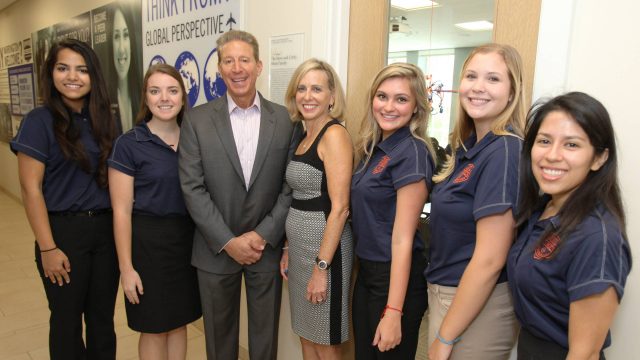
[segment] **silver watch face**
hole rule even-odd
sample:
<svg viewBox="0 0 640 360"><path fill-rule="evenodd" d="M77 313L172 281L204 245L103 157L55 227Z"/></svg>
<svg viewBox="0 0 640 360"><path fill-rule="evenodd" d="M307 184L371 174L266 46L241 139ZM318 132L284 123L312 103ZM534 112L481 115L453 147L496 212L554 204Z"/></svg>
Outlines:
<svg viewBox="0 0 640 360"><path fill-rule="evenodd" d="M328 268L328 264L325 260L321 260L317 262L317 264L318 268L322 270L326 270Z"/></svg>

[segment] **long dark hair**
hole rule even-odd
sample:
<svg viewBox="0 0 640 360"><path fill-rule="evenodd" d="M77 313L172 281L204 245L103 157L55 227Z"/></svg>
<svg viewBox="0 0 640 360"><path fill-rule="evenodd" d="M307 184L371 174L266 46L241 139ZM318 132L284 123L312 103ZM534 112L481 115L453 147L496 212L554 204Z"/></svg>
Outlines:
<svg viewBox="0 0 640 360"><path fill-rule="evenodd" d="M93 136L100 149L98 164L95 175L97 183L102 187L107 187L107 159L111 150L113 141L117 135L117 130L114 119L110 111L109 98L99 61L95 53L87 43L73 39L65 39L53 45L48 55L41 73L41 93L45 106L51 111L54 121L54 133L62 152L66 159L76 162L81 169L88 173L92 172L89 157L80 139L81 129L75 125L72 116L72 110L66 106L61 95L55 87L53 76L54 68L57 62L58 54L62 49L69 49L81 55L86 63L90 80L90 92L86 95L84 100L89 112Z"/></svg>
<svg viewBox="0 0 640 360"><path fill-rule="evenodd" d="M146 102L146 95L149 79L153 74L160 73L168 75L175 79L177 81L182 92L182 97L183 105L177 116L177 122L180 127L184 114L189 104L188 101L187 95L182 78L178 71L173 66L166 64L155 64L150 67L146 73L143 82L143 87L142 87L140 108L136 117L136 125L150 120L153 116Z"/></svg>
<svg viewBox="0 0 640 360"><path fill-rule="evenodd" d="M559 228L551 230L559 236L561 241L573 230L598 206L603 206L612 214L619 224L623 237L627 242L625 216L618 183L617 168L617 152L614 131L608 112L598 100L584 93L578 92L570 92L547 101L535 104L530 111L527 117L527 126L524 140L522 157L520 162L521 186L521 199L520 210L517 219L518 226L524 225L534 212L542 209L548 200L548 196L540 195L540 188L533 175L532 168L531 151L540 127L547 115L554 111L563 112L571 116L587 135L589 140L595 151L595 156L601 155L608 150L608 158L598 171L590 171L582 184L574 190L562 206L558 213L559 221ZM541 236L541 242L549 235L550 230Z"/></svg>

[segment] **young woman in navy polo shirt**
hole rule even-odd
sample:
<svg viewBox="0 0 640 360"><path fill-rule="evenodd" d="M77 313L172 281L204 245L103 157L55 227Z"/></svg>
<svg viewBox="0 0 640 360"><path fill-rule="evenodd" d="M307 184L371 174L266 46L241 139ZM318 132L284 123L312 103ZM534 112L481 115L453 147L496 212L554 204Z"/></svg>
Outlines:
<svg viewBox="0 0 640 360"><path fill-rule="evenodd" d="M109 183L114 212L114 231L129 328L141 332L139 340L139 355L141 359L182 359L186 357L187 334L186 325L201 316L201 311L196 272L190 263L194 230L194 225L186 210L178 178L178 142L180 134L180 126L187 102L187 96L180 74L171 65L157 64L149 68L143 82L143 99L136 126L115 141L109 163Z"/></svg>
<svg viewBox="0 0 640 360"><path fill-rule="evenodd" d="M574 359L604 359L602 349L611 344L609 328L624 291L625 282L631 267L631 256L625 229L625 218L617 178L617 154L613 129L608 113L601 103L584 93L574 92L559 96L535 108L530 112L522 159L522 206L518 217L519 233L518 240L509 253L508 270L516 314L522 326L518 341L518 358L535 360Z"/></svg>
<svg viewBox="0 0 640 360"><path fill-rule="evenodd" d="M376 77L369 92L368 109L361 126L361 139L356 148L356 169L352 179L351 194L353 232L356 240L356 253L360 264L353 297L353 316L356 359L415 359L420 324L426 309L426 282L421 275L427 263L423 255L424 243L417 229L418 220L431 186L434 152L427 136L429 110L423 73L416 66L409 64L393 64L384 68Z"/></svg>
<svg viewBox="0 0 640 360"><path fill-rule="evenodd" d="M107 186L107 159L118 130L109 108L109 99L98 59L88 44L75 40L64 40L52 46L43 67L40 84L44 105L33 110L26 115L16 136L11 143L12 150L17 153L20 183L26 214L36 238L36 262L42 278L51 313L50 320L49 347L51 359L115 359L116 339L113 320L115 300L118 284L118 269L113 237L111 207ZM86 347L83 341L83 315L86 327Z"/></svg>
<svg viewBox="0 0 640 360"><path fill-rule="evenodd" d="M426 274L429 290L429 359L507 359L515 342L518 328L507 283L505 266L507 255L515 236L513 210L517 207L518 170L525 116L524 96L521 59L516 50L508 45L487 44L473 50L463 65L459 90L459 116L451 137L451 154L440 173L434 177L435 186L432 193L430 259Z"/></svg>

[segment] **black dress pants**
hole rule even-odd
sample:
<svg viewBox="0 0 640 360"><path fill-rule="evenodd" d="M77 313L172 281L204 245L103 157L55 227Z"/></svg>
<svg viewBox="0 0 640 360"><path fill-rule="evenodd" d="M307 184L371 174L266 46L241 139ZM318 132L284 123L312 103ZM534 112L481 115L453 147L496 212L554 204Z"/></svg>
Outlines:
<svg viewBox="0 0 640 360"><path fill-rule="evenodd" d="M359 268L353 296L353 319L355 346L355 358L364 360L381 359L399 360L408 359L415 360L420 325L424 314L427 308L427 286L423 274L426 265L426 261L422 253L414 252L411 267L403 309L401 324L402 338L400 344L393 349L385 352L380 352L376 346L372 346L373 339L383 310L387 303L390 278L391 262L376 262L359 259Z"/></svg>
<svg viewBox="0 0 640 360"><path fill-rule="evenodd" d="M51 360L100 359L116 359L116 337L114 329L114 310L119 278L118 264L113 235L112 216L110 212L92 216L75 214L49 215L53 237L57 247L64 252L69 259L71 270L69 274L70 283L62 286L52 283L44 274L39 249L36 242L35 256L38 269L43 282L51 313L50 320L49 347ZM86 326L86 347L83 339L83 315Z"/></svg>

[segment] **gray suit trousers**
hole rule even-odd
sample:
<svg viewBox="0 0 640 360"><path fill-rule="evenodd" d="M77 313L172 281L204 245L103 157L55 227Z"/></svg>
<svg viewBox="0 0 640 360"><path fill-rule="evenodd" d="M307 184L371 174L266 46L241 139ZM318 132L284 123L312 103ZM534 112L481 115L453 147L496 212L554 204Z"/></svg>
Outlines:
<svg viewBox="0 0 640 360"><path fill-rule="evenodd" d="M247 298L252 300L247 302L249 325L249 354L251 360L275 360L277 356L278 329L282 288L282 279L279 272L254 272L245 268L241 272L230 274L215 274L198 269L198 276L205 330L207 356L207 360L217 360L238 359L240 304L242 277L244 273L246 294Z"/></svg>

